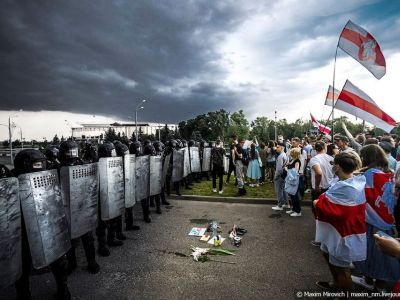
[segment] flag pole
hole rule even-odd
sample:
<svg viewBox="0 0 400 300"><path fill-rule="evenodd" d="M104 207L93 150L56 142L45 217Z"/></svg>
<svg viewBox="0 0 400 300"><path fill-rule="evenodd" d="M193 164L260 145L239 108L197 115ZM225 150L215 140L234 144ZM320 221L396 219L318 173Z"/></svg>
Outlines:
<svg viewBox="0 0 400 300"><path fill-rule="evenodd" d="M336 64L338 50L339 40L338 41L337 46L336 48L334 62L333 79L333 89L332 106L332 113L331 111L332 119L332 139L333 141L334 131L334 108L336 103L335 102L335 82ZM329 118L328 119L329 121Z"/></svg>

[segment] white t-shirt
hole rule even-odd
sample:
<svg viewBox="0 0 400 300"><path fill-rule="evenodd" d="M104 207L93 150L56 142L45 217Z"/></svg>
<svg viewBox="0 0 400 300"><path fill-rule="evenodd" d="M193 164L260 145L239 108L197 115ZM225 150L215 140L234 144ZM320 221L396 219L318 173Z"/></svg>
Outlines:
<svg viewBox="0 0 400 300"><path fill-rule="evenodd" d="M320 184L321 189L325 189L329 188L331 180L333 179L334 175L332 171L332 166L330 162L332 162L334 158L330 156L325 153L320 153L313 157L312 157L310 161L311 175L312 188L315 189L315 173L312 167L318 164L320 167L322 172L322 176Z"/></svg>

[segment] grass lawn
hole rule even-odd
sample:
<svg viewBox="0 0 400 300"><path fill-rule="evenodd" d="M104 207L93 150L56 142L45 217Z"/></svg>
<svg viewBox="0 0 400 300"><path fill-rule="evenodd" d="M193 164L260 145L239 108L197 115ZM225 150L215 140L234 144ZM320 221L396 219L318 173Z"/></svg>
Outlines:
<svg viewBox="0 0 400 300"><path fill-rule="evenodd" d="M226 185L224 184L223 189L224 191L222 195L218 193L214 193L212 190L212 186L211 175L210 177L210 181L208 181L204 178L200 183L193 183L193 189L189 190L182 188L181 193L184 195L199 195L204 196L227 197L233 197L237 195L238 188L234 186L234 179L235 178L231 177L230 185ZM246 185L246 189L247 193L244 197L253 198L264 198L275 199L276 197L273 185L273 183L266 183L257 187L250 187ZM226 182L226 177L224 174L224 183ZM218 179L217 181L217 189L218 187Z"/></svg>

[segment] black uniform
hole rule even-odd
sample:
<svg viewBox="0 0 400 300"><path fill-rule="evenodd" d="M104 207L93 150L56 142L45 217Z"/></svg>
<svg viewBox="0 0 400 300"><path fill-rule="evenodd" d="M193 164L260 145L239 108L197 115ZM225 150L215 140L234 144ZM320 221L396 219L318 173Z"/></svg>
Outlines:
<svg viewBox="0 0 400 300"><path fill-rule="evenodd" d="M17 295L17 299L30 299L31 296L29 278L31 272L32 262L25 223L24 221L22 209L21 208L22 224L22 276L17 280L15 284ZM46 158L40 151L31 149L26 149L19 152L16 156L14 162L15 169L13 171L16 176L27 173L38 172L46 170ZM67 260L65 254L49 265L54 276L57 286L57 295L58 299L70 299L71 297L67 284Z"/></svg>
<svg viewBox="0 0 400 300"><path fill-rule="evenodd" d="M98 238L99 248L99 254L103 256L109 256L110 252L107 246L123 246L123 241L116 239L116 233L118 221L117 218L111 220L105 221L101 220L101 209L100 196L98 205L99 211L98 226L96 232ZM108 157L116 157L115 146L110 142L106 142L100 145L98 151L99 158ZM107 236L105 235L107 231Z"/></svg>
<svg viewBox="0 0 400 300"><path fill-rule="evenodd" d="M61 167L66 166L73 166L85 164L79 159L78 150L78 145L73 141L66 141L61 143L59 155L60 159L60 163L57 169L60 172ZM99 273L100 267L96 261L95 254L95 249L93 232L89 231L80 237L82 242L85 254L88 264L88 269L90 273L94 274ZM71 249L67 252L68 266L68 272L72 273L77 266L77 262L75 250L78 242L78 238L71 240Z"/></svg>

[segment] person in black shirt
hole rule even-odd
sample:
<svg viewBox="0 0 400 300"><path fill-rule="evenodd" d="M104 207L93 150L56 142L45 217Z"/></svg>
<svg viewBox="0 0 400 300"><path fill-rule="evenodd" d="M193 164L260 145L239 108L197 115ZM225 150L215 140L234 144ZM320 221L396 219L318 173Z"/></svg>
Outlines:
<svg viewBox="0 0 400 300"><path fill-rule="evenodd" d="M225 150L222 146L222 142L219 140L216 141L216 145L211 151L211 159L213 167L212 170L212 174L213 192L217 192L216 187L216 178L218 175L219 181L219 194L223 193L222 185L223 185L224 163Z"/></svg>

